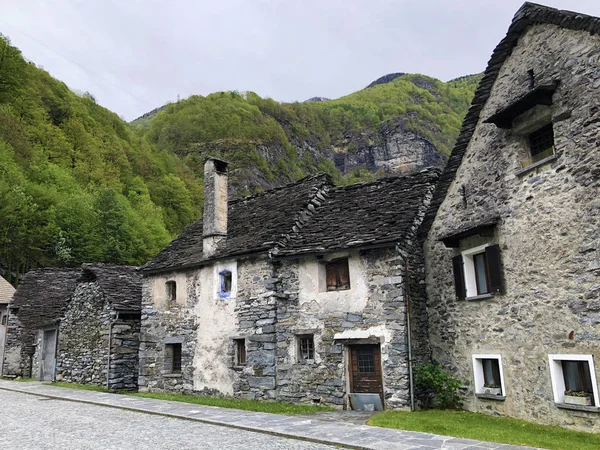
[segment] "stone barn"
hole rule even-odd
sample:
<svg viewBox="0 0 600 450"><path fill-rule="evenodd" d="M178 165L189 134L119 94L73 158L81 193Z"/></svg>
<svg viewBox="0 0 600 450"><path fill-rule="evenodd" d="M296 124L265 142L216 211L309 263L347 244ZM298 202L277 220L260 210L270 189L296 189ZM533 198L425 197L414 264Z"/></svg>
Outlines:
<svg viewBox="0 0 600 450"><path fill-rule="evenodd" d="M462 127L462 130L441 178L422 230L428 233L425 247L430 336L433 358L452 370L467 384L466 408L473 411L518 417L542 423L600 432L598 379L600 338L600 19L527 3L516 14L505 38L496 46Z"/></svg>
<svg viewBox="0 0 600 450"><path fill-rule="evenodd" d="M141 278L135 267L108 265L85 265L79 269L39 269L28 272L23 278L15 294L9 322L4 375L30 377L46 381L61 381L106 386L111 389L137 389L141 294Z"/></svg>
<svg viewBox="0 0 600 450"><path fill-rule="evenodd" d="M205 164L205 202L204 219L192 224L159 255L142 268L144 276L139 390L221 394L239 397L325 404L343 406L356 394L367 394L367 401L394 409L411 405L410 358L419 361L427 357L427 322L424 313L423 262L416 236L439 174L437 169L345 187L334 187L326 175L312 176L290 185L237 200L227 200L227 163L210 157Z"/></svg>

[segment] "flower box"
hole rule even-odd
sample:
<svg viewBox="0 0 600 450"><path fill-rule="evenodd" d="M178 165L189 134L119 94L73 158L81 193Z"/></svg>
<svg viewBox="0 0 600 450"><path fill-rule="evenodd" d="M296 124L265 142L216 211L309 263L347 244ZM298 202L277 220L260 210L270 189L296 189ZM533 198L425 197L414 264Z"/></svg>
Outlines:
<svg viewBox="0 0 600 450"><path fill-rule="evenodd" d="M591 397L589 396L582 397L580 396L575 396L565 395L564 399L564 403L569 404L571 404L583 406L591 406Z"/></svg>
<svg viewBox="0 0 600 450"><path fill-rule="evenodd" d="M500 396L502 395L502 391L501 387L485 387L484 385L483 390L483 392L481 393L492 395L496 395Z"/></svg>

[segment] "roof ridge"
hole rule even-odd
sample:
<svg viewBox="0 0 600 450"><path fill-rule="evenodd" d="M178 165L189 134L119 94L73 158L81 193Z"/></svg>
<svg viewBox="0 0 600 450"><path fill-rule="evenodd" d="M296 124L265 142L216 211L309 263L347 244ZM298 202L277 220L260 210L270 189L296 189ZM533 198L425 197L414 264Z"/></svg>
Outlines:
<svg viewBox="0 0 600 450"><path fill-rule="evenodd" d="M279 248L286 247L287 243L292 239L294 235L298 234L305 225L309 223L319 208L324 203L327 198L329 189L335 187L331 184L326 182L315 188L313 195L309 199L307 204L304 209L298 212L294 220L294 224L290 233L284 235L278 240L276 240L273 248L270 253L277 254L279 249ZM327 181L330 182L331 178L327 175Z"/></svg>
<svg viewBox="0 0 600 450"><path fill-rule="evenodd" d="M333 186L331 190L334 191L339 191L357 189L362 188L367 186L408 179L409 178L415 178L420 175L428 175L434 173L438 174L438 177L442 172L442 168L435 166L429 166L417 171L395 175L383 177L373 181L352 183L353 184L345 185Z"/></svg>
<svg viewBox="0 0 600 450"><path fill-rule="evenodd" d="M324 178L324 183L333 184L332 178L329 174L322 172L312 175L306 176L296 181L285 184L285 185L272 188L259 192L239 198L228 200L228 204L240 203L263 195L267 195L274 192L282 190L291 188L310 181L319 179L320 178Z"/></svg>

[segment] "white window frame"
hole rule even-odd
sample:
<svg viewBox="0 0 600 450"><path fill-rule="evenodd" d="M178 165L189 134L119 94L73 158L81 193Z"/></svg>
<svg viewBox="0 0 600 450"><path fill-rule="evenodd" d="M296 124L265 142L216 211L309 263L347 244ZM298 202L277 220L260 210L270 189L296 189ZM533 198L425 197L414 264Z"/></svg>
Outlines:
<svg viewBox="0 0 600 450"><path fill-rule="evenodd" d="M594 401L594 405L600 405L597 381L596 376L593 355L589 354L548 354L552 387L555 403L564 404L565 390L565 385L561 361L584 361L588 363L592 385Z"/></svg>
<svg viewBox="0 0 600 450"><path fill-rule="evenodd" d="M501 396L506 396L504 376L503 372L502 357L500 354L472 354L473 368L475 384L475 394L485 394L484 389L484 379L485 381L482 359L495 359L498 361L501 385Z"/></svg>
<svg viewBox="0 0 600 450"><path fill-rule="evenodd" d="M461 252L463 263L463 267L465 286L465 294L466 298L471 298L479 296L477 292L476 275L473 255L484 253L486 248L492 245L488 243L483 245L465 250ZM487 294L480 294L483 295L491 295L491 293Z"/></svg>

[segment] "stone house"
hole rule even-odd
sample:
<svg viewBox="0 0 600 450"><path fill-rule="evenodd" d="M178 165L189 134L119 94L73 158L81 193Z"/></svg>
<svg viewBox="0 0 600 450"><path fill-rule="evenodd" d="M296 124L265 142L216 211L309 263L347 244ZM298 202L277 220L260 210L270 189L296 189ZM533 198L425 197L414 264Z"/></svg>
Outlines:
<svg viewBox="0 0 600 450"><path fill-rule="evenodd" d="M513 416L548 424L600 432L600 401L597 376L600 347L600 19L527 3L516 14L505 38L495 48L425 218L422 233L428 233L425 245L430 341L433 358L452 370L467 384L466 408L473 411ZM573 397L569 391L583 392L583 397Z"/></svg>
<svg viewBox="0 0 600 450"><path fill-rule="evenodd" d="M8 316L8 307L13 295L15 291L14 287L0 275L0 375L2 372L2 368L4 357L4 351L6 331Z"/></svg>
<svg viewBox="0 0 600 450"><path fill-rule="evenodd" d="M439 174L437 168L363 184L335 188L326 175L312 176L290 185L237 200L227 200L227 163L210 157L205 163L205 207L203 220L194 223L144 267L139 389L143 391L173 391L231 395L237 397L338 405L347 404L349 398L388 407L404 407L410 404L410 359L421 361L428 356L426 319L424 315L423 263L416 236ZM349 394L366 394L362 399Z"/></svg>
<svg viewBox="0 0 600 450"><path fill-rule="evenodd" d="M135 267L98 264L75 269L62 269L52 268L32 270L24 276L15 294L10 310L5 358L4 375L30 377L46 381L61 381L106 386L111 389L136 389L137 385L141 295L141 278Z"/></svg>

